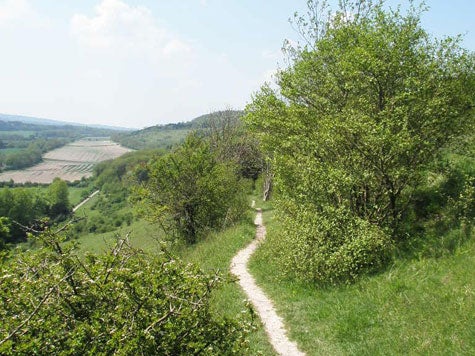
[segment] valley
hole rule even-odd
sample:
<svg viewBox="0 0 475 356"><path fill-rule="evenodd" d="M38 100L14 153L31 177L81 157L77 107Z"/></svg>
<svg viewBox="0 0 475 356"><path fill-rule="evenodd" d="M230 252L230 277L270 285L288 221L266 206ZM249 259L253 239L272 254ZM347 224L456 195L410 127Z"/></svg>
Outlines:
<svg viewBox="0 0 475 356"><path fill-rule="evenodd" d="M29 182L33 183L50 184L56 176L64 180L71 182L92 176L94 165L103 161L116 158L132 150L124 147L105 138L90 138L76 141L54 150L50 151L43 155L43 161L37 165L21 170L8 171L0 174L0 181L7 182L12 180L16 183L25 183Z"/></svg>

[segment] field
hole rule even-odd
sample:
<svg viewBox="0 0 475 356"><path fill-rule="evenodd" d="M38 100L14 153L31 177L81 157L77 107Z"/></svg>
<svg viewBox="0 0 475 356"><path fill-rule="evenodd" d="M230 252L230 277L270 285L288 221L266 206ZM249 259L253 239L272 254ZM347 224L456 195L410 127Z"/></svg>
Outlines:
<svg viewBox="0 0 475 356"><path fill-rule="evenodd" d="M43 157L43 161L39 164L24 170L10 171L0 174L0 181L8 181L12 180L16 183L24 183L29 182L50 184L56 176L64 180L69 181L74 181L79 180L83 177L88 177L92 175L93 166L97 163L106 160L116 158L132 150L123 147L109 140L102 139L98 140L80 140L55 150L46 153Z"/></svg>

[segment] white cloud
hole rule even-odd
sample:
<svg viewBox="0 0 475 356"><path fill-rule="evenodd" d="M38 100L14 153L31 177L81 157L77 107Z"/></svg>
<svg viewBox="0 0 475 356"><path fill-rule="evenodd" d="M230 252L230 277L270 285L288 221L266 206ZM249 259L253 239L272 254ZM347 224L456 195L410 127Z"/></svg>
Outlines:
<svg viewBox="0 0 475 356"><path fill-rule="evenodd" d="M46 24L46 21L39 16L32 7L30 3L26 0L5 0L0 2L0 25L5 25L18 24L32 26L41 26Z"/></svg>
<svg viewBox="0 0 475 356"><path fill-rule="evenodd" d="M192 50L191 45L158 25L154 19L149 9L141 6L131 6L119 0L103 0L95 9L95 14L91 17L81 14L74 15L71 21L71 32L82 45L92 48L118 50L122 53L148 55L157 59L189 54Z"/></svg>

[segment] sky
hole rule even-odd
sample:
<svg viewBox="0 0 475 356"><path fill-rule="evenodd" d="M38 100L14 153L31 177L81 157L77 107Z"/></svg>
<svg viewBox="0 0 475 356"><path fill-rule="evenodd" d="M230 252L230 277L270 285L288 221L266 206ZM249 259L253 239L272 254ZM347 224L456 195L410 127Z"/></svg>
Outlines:
<svg viewBox="0 0 475 356"><path fill-rule="evenodd" d="M280 67L285 66L285 58L281 51L285 39L297 42L301 38L287 20L297 11L304 14L307 0L0 0L0 113L32 116L86 124L99 124L138 128L174 122L188 121L200 115L227 108L242 109L265 81L272 81L272 74ZM475 0L426 0L430 10L421 17L424 28L437 37L460 34L464 35L463 46L475 52ZM407 1L388 0L388 5L407 4Z"/></svg>

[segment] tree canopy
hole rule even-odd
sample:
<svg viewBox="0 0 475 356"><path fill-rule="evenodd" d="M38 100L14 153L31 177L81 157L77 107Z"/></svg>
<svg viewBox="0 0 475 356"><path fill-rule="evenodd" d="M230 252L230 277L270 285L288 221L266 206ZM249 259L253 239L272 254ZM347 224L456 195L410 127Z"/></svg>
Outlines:
<svg viewBox="0 0 475 356"><path fill-rule="evenodd" d="M419 184L423 170L438 156L441 148L451 143L454 138L473 128L475 88L475 56L460 46L460 38L433 39L420 25L421 8L414 5L404 14L399 10L385 10L381 2L342 1L337 12L328 12L324 2L309 1L311 18L297 20L297 24L307 41L306 47L288 47L292 64L277 75L278 90L264 86L248 107L247 122L256 130L268 151L273 153L276 183L280 196L280 211L287 227L289 251L302 257L301 263L307 267L306 260L314 267L307 271L310 277L317 280L326 280L331 275L345 279L381 265L384 261L392 243L401 238L398 227L404 211L411 200L411 190ZM345 273L326 273L334 267ZM304 270L288 259L294 270Z"/></svg>
<svg viewBox="0 0 475 356"><path fill-rule="evenodd" d="M190 134L184 143L172 152L151 161L147 167L147 179L140 184L134 196L143 203L147 216L155 222L159 222L168 234L183 239L189 243L194 243L207 232L214 229L221 228L233 222L242 215L245 204L243 193L244 187L233 163L219 160L217 151L213 151L208 140L203 139L195 134Z"/></svg>

